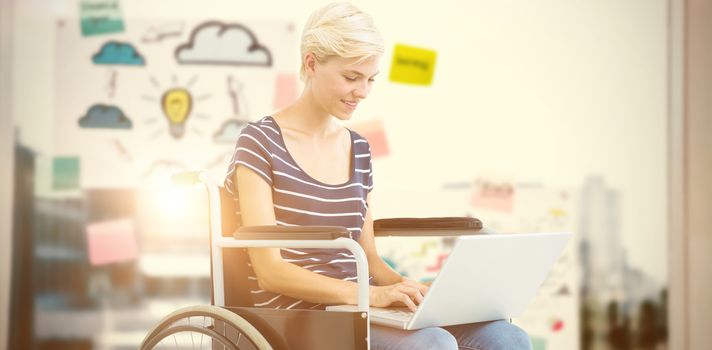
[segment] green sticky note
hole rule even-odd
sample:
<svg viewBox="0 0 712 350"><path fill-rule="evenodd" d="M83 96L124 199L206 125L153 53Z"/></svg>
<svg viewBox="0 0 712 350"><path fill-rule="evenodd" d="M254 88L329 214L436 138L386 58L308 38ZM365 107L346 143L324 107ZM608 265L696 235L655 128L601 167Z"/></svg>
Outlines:
<svg viewBox="0 0 712 350"><path fill-rule="evenodd" d="M535 350L545 350L546 348L546 344L547 342L545 338L535 337L537 336L531 336L532 345L532 349Z"/></svg>
<svg viewBox="0 0 712 350"><path fill-rule="evenodd" d="M390 80L395 82L418 85L431 85L434 73L436 60L436 51L399 44L396 44L393 53L393 59L390 74Z"/></svg>
<svg viewBox="0 0 712 350"><path fill-rule="evenodd" d="M62 190L79 189L79 173L80 161L78 157L54 157L52 165L52 186L54 190Z"/></svg>
<svg viewBox="0 0 712 350"><path fill-rule="evenodd" d="M118 0L80 0L80 13L81 29L82 35L87 36L112 33L124 32L124 22L119 7Z"/></svg>

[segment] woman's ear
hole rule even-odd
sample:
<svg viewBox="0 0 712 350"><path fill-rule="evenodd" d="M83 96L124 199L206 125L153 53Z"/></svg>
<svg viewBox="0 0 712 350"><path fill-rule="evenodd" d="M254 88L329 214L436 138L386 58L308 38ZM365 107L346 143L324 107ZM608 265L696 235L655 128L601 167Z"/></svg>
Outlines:
<svg viewBox="0 0 712 350"><path fill-rule="evenodd" d="M305 71L307 77L310 78L314 76L317 62L317 60L315 56L312 52L307 52L305 55L304 59Z"/></svg>

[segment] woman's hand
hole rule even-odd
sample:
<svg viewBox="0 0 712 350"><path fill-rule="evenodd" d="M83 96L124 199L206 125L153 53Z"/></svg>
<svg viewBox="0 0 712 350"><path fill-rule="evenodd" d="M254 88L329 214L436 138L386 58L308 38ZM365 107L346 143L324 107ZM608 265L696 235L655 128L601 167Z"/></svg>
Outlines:
<svg viewBox="0 0 712 350"><path fill-rule="evenodd" d="M425 296L425 295L429 289L430 285L431 284L427 282L423 283L415 281L403 276L401 276L401 282L416 287L420 291L423 296Z"/></svg>
<svg viewBox="0 0 712 350"><path fill-rule="evenodd" d="M369 302L371 306L380 307L387 307L395 303L400 303L406 305L411 311L415 312L417 308L417 304L421 303L423 299L423 295L427 293L428 287L415 281L403 278L401 282L395 284L384 286L372 286L370 289L370 298Z"/></svg>

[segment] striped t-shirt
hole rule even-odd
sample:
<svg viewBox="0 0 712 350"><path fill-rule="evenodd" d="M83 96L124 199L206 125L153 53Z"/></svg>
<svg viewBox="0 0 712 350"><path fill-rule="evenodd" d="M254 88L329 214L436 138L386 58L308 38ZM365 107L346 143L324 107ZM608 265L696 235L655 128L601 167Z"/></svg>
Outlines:
<svg viewBox="0 0 712 350"><path fill-rule="evenodd" d="M272 187L273 205L277 224L287 226L322 225L347 227L353 239L358 240L363 226L367 209L366 197L372 188L372 180L370 147L367 140L349 129L352 143L350 179L345 183L337 185L325 184L309 176L294 160L286 148L280 127L272 117L268 116L256 122L250 123L241 131L225 181L225 189L234 196L238 226L241 224L237 187L234 182L236 166L245 166L261 176ZM284 260L319 274L338 279L356 281L356 268L354 256L346 249L281 249L281 255ZM323 304L315 304L260 289L250 264L249 273L250 286L254 305L258 307L291 309L324 308Z"/></svg>

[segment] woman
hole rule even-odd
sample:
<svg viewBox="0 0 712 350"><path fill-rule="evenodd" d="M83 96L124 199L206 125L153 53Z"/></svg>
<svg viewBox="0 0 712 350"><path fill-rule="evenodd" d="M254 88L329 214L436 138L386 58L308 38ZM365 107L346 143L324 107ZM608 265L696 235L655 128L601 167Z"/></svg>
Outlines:
<svg viewBox="0 0 712 350"><path fill-rule="evenodd" d="M311 15L303 31L301 46L301 78L306 83L302 95L291 105L246 127L240 135L226 181L226 188L234 195L238 205L241 225L325 225L346 227L362 247L367 255L371 280L369 299L372 306L384 307L401 302L414 311L428 289L426 285L404 278L390 268L378 255L374 241L369 194L373 186L369 144L362 136L339 125L334 119L349 120L358 103L367 97L378 72L378 61L384 50L383 40L369 16L348 3L334 3L317 10ZM354 257L346 250L251 248L248 253L254 273L250 276L254 306L289 309L322 309L329 304L357 304L356 270ZM371 325L371 348L376 349L489 349L529 349L530 345L528 335L516 326L502 321L439 328L435 327L411 331Z"/></svg>

